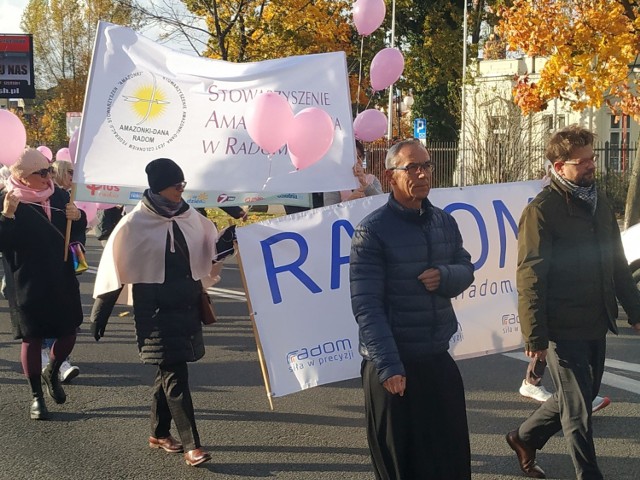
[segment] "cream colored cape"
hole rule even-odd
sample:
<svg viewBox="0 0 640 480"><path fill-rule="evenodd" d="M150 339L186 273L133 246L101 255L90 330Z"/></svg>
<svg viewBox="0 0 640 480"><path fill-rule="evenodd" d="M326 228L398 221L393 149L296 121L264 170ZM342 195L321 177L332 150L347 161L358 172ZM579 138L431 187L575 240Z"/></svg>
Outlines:
<svg viewBox="0 0 640 480"><path fill-rule="evenodd" d="M110 236L103 252L98 269L93 294L94 299L102 294L114 291L125 285L140 283L163 283L165 279L165 255L167 235L170 235L170 251L175 252L172 223L176 222L185 238L188 247L192 276L194 280L201 280L205 288L220 280L214 278L219 272L222 263L211 264L216 257L216 244L218 233L213 223L191 207L182 214L169 218L156 214L140 201L133 210L122 218ZM122 295L118 303L130 303L131 297L125 299Z"/></svg>

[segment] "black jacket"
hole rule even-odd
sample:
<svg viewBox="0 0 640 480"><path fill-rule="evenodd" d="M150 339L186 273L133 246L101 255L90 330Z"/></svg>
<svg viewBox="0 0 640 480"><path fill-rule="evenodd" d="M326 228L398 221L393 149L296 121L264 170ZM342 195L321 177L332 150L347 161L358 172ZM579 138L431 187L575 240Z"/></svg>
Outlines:
<svg viewBox="0 0 640 480"><path fill-rule="evenodd" d="M199 307L200 294L203 289L201 282L192 280L186 241L175 222L173 226L175 252L171 253L169 247L169 238L167 234L167 247L165 251L165 281L161 284L133 284L133 300L137 342L141 358L144 363L159 364L171 364L183 362L193 362L203 357L205 353Z"/></svg>
<svg viewBox="0 0 640 480"><path fill-rule="evenodd" d="M359 329L359 351L364 358L372 361L376 366L381 383L394 375L405 375L403 361L418 361L430 355L448 351L450 338L458 329L457 320L450 299L464 291L473 282L473 266L468 252L463 248L461 235L454 218L425 199L420 210L406 209L391 196L388 203L368 215L357 227L352 240L350 260L350 280L352 307ZM440 287L434 292L429 292L417 277L428 268L438 268L441 276Z"/></svg>
<svg viewBox="0 0 640 480"><path fill-rule="evenodd" d="M54 192L49 199L51 207L51 222L40 205L20 203L15 213L15 219L8 219L0 215L0 244L7 287L6 294L9 305L13 331L15 338L34 337L54 338L75 333L77 327L82 323L83 317L79 286L74 270L71 255L64 263L64 236L67 222L64 210L69 200L69 194L56 186ZM81 219L72 223L71 241L80 241L84 239L87 222L85 214L81 211ZM4 202L4 194L0 194L0 205Z"/></svg>
<svg viewBox="0 0 640 480"><path fill-rule="evenodd" d="M95 229L96 236L98 240L107 240L115 227L121 219L123 215L123 206L116 206L103 210L98 210L97 214L97 223Z"/></svg>
<svg viewBox="0 0 640 480"><path fill-rule="evenodd" d="M590 340L604 338L608 329L617 334L618 299L628 314L630 324L640 322L640 298L626 261L614 212L605 196L599 192L594 216L584 201L575 198L553 179L551 184L536 196L524 210L519 223L517 281L520 324L527 349L534 351L547 349L549 340L573 339Z"/></svg>

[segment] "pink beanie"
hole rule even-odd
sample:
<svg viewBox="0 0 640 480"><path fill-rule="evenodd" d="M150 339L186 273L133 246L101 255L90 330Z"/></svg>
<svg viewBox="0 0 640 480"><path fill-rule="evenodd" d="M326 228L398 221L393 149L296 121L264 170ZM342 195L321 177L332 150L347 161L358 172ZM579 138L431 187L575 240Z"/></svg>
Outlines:
<svg viewBox="0 0 640 480"><path fill-rule="evenodd" d="M38 150L29 148L25 150L16 162L12 165L9 168L13 176L19 178L25 178L35 172L49 167L49 163L46 157Z"/></svg>

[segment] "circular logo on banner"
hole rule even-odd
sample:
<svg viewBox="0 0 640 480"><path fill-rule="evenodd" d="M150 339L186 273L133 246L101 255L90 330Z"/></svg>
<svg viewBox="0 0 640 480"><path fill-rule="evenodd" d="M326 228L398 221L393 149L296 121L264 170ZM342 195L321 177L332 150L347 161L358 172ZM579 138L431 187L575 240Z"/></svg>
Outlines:
<svg viewBox="0 0 640 480"><path fill-rule="evenodd" d="M125 77L113 88L108 97L106 118L111 131L116 139L123 145L133 150L147 152L159 150L165 147L176 139L184 126L186 115L186 98L178 85L172 80L163 76L147 72L133 72Z"/></svg>

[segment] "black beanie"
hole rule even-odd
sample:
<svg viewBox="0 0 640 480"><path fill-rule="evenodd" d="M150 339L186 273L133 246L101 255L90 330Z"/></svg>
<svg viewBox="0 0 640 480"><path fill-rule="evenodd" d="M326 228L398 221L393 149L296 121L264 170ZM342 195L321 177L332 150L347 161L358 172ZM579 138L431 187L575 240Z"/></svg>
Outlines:
<svg viewBox="0 0 640 480"><path fill-rule="evenodd" d="M184 181L184 175L182 170L173 160L166 158L160 158L152 161L146 166L145 171L148 177L148 183L150 188L153 193L157 193L171 186Z"/></svg>

